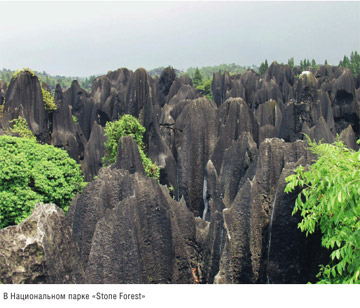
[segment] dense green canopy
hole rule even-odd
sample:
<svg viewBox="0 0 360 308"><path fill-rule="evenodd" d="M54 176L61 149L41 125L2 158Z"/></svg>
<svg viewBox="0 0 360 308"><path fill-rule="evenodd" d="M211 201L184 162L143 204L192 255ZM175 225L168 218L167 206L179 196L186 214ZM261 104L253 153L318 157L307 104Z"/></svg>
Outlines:
<svg viewBox="0 0 360 308"><path fill-rule="evenodd" d="M19 223L24 219L30 215L35 204L39 202L48 203L54 203L67 212L70 203L76 193L81 191L84 186L84 182L80 167L76 162L68 156L67 152L53 146L39 144L33 139L15 137L4 135L0 137L0 228Z"/></svg>

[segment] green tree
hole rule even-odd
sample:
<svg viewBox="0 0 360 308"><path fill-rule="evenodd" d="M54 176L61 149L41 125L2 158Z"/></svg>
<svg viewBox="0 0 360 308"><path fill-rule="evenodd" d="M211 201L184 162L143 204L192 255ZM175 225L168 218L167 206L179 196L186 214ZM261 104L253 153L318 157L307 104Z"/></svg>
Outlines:
<svg viewBox="0 0 360 308"><path fill-rule="evenodd" d="M331 251L329 264L320 266L320 273L316 276L320 279L318 283L360 283L360 161L360 152L349 149L338 139L332 144L324 144L313 142L308 138L310 149L317 157L316 161L307 171L301 165L295 170L295 174L291 175L286 179L288 183L284 192L291 192L297 187L303 188L296 201L293 213L300 212L303 218L298 227L307 235L319 228L322 234L322 245Z"/></svg>
<svg viewBox="0 0 360 308"><path fill-rule="evenodd" d="M261 75L265 73L268 69L268 62L266 58L265 62L261 63L259 70L259 72Z"/></svg>
<svg viewBox="0 0 360 308"><path fill-rule="evenodd" d="M315 69L318 69L319 67L316 62L315 59L312 59L311 63L311 67Z"/></svg>
<svg viewBox="0 0 360 308"><path fill-rule="evenodd" d="M356 75L360 74L360 54L356 51L354 52L352 52L350 58L350 68L355 76L358 76Z"/></svg>
<svg viewBox="0 0 360 308"><path fill-rule="evenodd" d="M212 79L206 79L208 80L204 80L201 84L196 87L196 90L200 91L201 94L207 96L212 102L213 100L212 92L211 88L212 84Z"/></svg>
<svg viewBox="0 0 360 308"><path fill-rule="evenodd" d="M120 138L124 136L131 136L137 144L143 164L146 173L148 177L152 177L158 179L160 175L160 171L159 167L148 158L144 152L145 148L143 141L143 137L146 131L146 130L140 123L137 119L130 115L126 114L121 117L118 121L107 122L105 128L105 134L108 138L105 144L105 154L102 160L104 165L108 165L114 163L116 160L117 152Z"/></svg>
<svg viewBox="0 0 360 308"><path fill-rule="evenodd" d="M290 58L288 61L288 65L292 68L296 67L295 66L294 61L294 57Z"/></svg>
<svg viewBox="0 0 360 308"><path fill-rule="evenodd" d="M85 184L79 165L72 159L68 156L67 152L53 146L39 144L33 139L15 137L3 135L0 139L0 228L2 228L19 223L30 215L36 203L40 202L47 203L54 203L67 212L70 203L76 193L81 192Z"/></svg>
<svg viewBox="0 0 360 308"><path fill-rule="evenodd" d="M200 70L197 68L196 67L195 74L193 80L193 84L195 88L200 85L202 84L202 76Z"/></svg>
<svg viewBox="0 0 360 308"><path fill-rule="evenodd" d="M340 65L344 67L350 67L350 62L349 58L345 55L343 59L343 61L340 61Z"/></svg>

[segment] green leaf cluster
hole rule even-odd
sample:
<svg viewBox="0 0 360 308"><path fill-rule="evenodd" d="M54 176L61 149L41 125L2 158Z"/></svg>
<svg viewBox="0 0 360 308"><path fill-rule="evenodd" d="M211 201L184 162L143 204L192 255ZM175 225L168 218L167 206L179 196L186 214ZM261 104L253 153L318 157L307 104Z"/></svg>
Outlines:
<svg viewBox="0 0 360 308"><path fill-rule="evenodd" d="M192 80L193 82L193 84L195 88L202 84L203 80L202 76L199 69L197 68L196 67L195 74Z"/></svg>
<svg viewBox="0 0 360 308"><path fill-rule="evenodd" d="M340 61L339 66L343 66L343 67L351 69L351 70L355 77L357 77L360 73L360 55L357 51L353 51L350 56L350 59L345 55L342 61Z"/></svg>
<svg viewBox="0 0 360 308"><path fill-rule="evenodd" d="M42 93L43 97L44 106L46 111L51 112L52 112L58 109L58 107L56 103L54 98L49 91L43 88L43 86L41 86Z"/></svg>
<svg viewBox="0 0 360 308"><path fill-rule="evenodd" d="M213 100L212 91L211 86L212 88L212 78L210 79L204 79L199 69L197 68L196 67L194 78L193 76L192 82L193 80L193 85L198 92L199 90L200 94L201 94L208 97L212 102Z"/></svg>
<svg viewBox="0 0 360 308"><path fill-rule="evenodd" d="M269 67L267 59L266 58L265 62L262 62L259 69L259 74L261 75L265 73L268 69Z"/></svg>
<svg viewBox="0 0 360 308"><path fill-rule="evenodd" d="M2 228L19 223L30 215L36 203L40 202L47 203L54 203L67 212L70 203L76 193L81 192L85 184L79 165L72 159L68 156L67 152L53 146L39 144L33 139L22 138L3 135L0 138L0 228Z"/></svg>
<svg viewBox="0 0 360 308"><path fill-rule="evenodd" d="M300 212L303 219L299 224L299 228L308 235L313 233L318 227L322 233L322 245L331 251L329 264L321 267L318 275L319 283L360 283L360 161L360 152L349 149L338 139L332 144L324 144L313 142L308 138L310 149L317 157L316 161L307 171L301 165L295 170L295 174L289 176L286 180L288 184L284 192L291 192L297 187L303 188L297 198L293 213Z"/></svg>
<svg viewBox="0 0 360 308"><path fill-rule="evenodd" d="M105 144L105 154L102 160L104 165L109 165L115 162L120 138L124 136L131 136L134 140L137 143L145 171L148 177L152 177L158 179L160 175L160 169L151 159L147 157L144 151L145 150L145 146L143 142L143 137L146 131L146 130L140 123L137 119L130 115L128 114L122 116L119 120L111 122L107 122L105 128L105 134L108 138Z"/></svg>
<svg viewBox="0 0 360 308"><path fill-rule="evenodd" d="M78 123L78 118L74 115L72 115L72 118L74 123Z"/></svg>
<svg viewBox="0 0 360 308"><path fill-rule="evenodd" d="M316 63L315 59L312 59L310 63L310 60L305 58L305 59L300 61L300 67L302 71L304 71L309 69L311 68L318 69L321 67Z"/></svg>
<svg viewBox="0 0 360 308"><path fill-rule="evenodd" d="M27 68L23 68L14 72L12 78L16 79L20 73L24 72L28 72L33 76L31 77L35 77L35 75L34 71L30 70L32 69Z"/></svg>
<svg viewBox="0 0 360 308"><path fill-rule="evenodd" d="M288 59L288 65L291 67L289 68L294 68L295 67L294 58L293 56L292 58Z"/></svg>
<svg viewBox="0 0 360 308"><path fill-rule="evenodd" d="M209 80L205 80L200 84L196 87L196 90L200 91L201 94L206 96L212 101L213 101L212 88L212 79L207 79Z"/></svg>
<svg viewBox="0 0 360 308"><path fill-rule="evenodd" d="M12 133L19 134L21 137L32 140L36 140L36 138L33 133L30 129L26 120L20 116L16 119L14 119L9 122L13 125L12 126L8 131Z"/></svg>

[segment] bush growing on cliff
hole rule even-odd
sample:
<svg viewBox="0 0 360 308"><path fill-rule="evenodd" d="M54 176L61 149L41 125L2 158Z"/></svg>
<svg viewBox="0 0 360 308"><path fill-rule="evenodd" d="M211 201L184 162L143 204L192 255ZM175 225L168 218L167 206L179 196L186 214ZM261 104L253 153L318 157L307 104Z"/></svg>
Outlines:
<svg viewBox="0 0 360 308"><path fill-rule="evenodd" d="M12 78L16 79L20 73L25 72L27 72L31 74L33 78L34 76L35 78L35 74L34 71L30 70L32 69L26 68L22 68L22 69L15 71L12 77Z"/></svg>
<svg viewBox="0 0 360 308"><path fill-rule="evenodd" d="M17 134L21 137L36 141L36 138L30 129L26 120L20 116L16 119L14 119L9 122L12 123L12 127L10 129L9 127L9 132Z"/></svg>
<svg viewBox="0 0 360 308"><path fill-rule="evenodd" d="M58 109L58 107L55 102L54 98L48 90L44 89L42 85L41 84L41 88L43 97L44 106L46 111L51 112L52 112Z"/></svg>
<svg viewBox="0 0 360 308"><path fill-rule="evenodd" d="M107 122L105 128L105 134L108 138L107 142L105 142L105 154L102 160L104 165L110 165L116 161L117 152L120 138L124 136L132 136L135 142L137 143L145 171L148 177L152 177L158 179L160 174L159 167L148 158L144 152L145 147L143 141L143 137L146 130L140 123L137 119L130 115L126 114L117 121L111 122Z"/></svg>
<svg viewBox="0 0 360 308"><path fill-rule="evenodd" d="M48 203L54 203L67 212L70 203L76 193L81 191L85 183L79 166L75 160L71 159L65 151L49 145L43 145L39 144L33 139L22 138L3 135L0 138L0 228L2 228L19 223L30 215L35 204L39 202Z"/></svg>
<svg viewBox="0 0 360 308"><path fill-rule="evenodd" d="M308 235L314 232L317 227L322 231L322 245L331 251L331 260L326 266L320 265L320 273L316 276L320 279L318 283L360 283L360 182L360 151L354 151L344 146L342 142L338 140L333 144L324 144L313 142L309 138L310 149L317 157L317 161L306 171L301 165L296 169L294 174L288 177L285 192L291 192L297 187L304 188L298 196L293 213L300 211L303 219L299 224L299 228Z"/></svg>

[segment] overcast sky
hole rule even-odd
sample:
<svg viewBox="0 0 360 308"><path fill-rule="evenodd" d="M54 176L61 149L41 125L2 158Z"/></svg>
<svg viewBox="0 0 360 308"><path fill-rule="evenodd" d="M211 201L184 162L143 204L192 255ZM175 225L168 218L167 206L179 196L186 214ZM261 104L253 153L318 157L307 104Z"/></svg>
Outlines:
<svg viewBox="0 0 360 308"><path fill-rule="evenodd" d="M352 50L360 51L360 2L149 2L86 2L0 2L1 21L0 42L0 68L19 69L25 66L37 71L45 71L52 75L85 76L105 73L109 70L125 67L134 70L140 67L147 69L171 65L179 70L191 67L234 63L247 66L258 65L267 58L270 64L274 60L286 63L290 57L294 57L296 65L303 58L315 59L319 63L323 63L326 58L330 64L338 64L345 54L349 56Z"/></svg>

